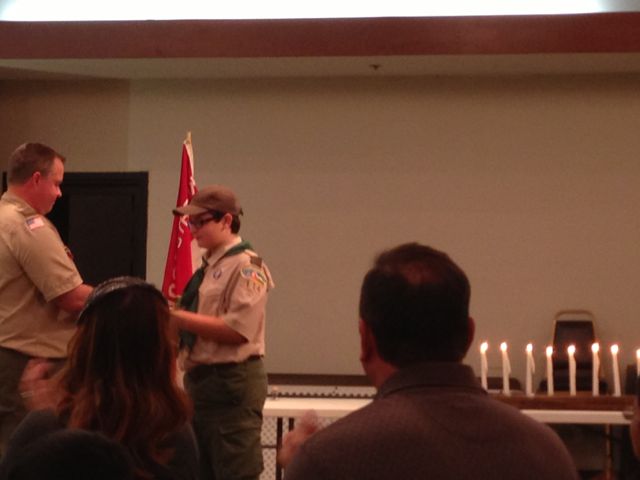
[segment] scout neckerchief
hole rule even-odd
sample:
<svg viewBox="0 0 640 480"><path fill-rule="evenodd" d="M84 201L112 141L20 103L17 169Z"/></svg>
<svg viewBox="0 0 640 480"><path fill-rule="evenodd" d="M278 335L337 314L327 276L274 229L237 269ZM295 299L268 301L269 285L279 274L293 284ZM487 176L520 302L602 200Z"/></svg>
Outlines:
<svg viewBox="0 0 640 480"><path fill-rule="evenodd" d="M202 266L196 270L187 284L178 302L178 307L191 312L197 312L199 299L199 288L204 278L205 270L207 263L203 260ZM187 347L190 351L193 347L196 340L196 335L191 332L179 330L180 344L180 348ZM248 241L242 241L225 252L219 260L238 254L248 249L253 249Z"/></svg>

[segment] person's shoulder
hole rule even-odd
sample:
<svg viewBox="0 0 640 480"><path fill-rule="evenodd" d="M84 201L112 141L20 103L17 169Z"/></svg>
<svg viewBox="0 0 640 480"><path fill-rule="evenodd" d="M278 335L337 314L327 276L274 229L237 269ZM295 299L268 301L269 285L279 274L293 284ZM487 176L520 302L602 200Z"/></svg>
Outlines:
<svg viewBox="0 0 640 480"><path fill-rule="evenodd" d="M294 455L286 470L286 478L290 480L307 480L324 479L340 480L344 478L363 478L360 474L358 465L362 463L360 459L371 454L380 444L380 418L377 413L378 408L370 404L348 415L337 420L315 433L302 444Z"/></svg>
<svg viewBox="0 0 640 480"><path fill-rule="evenodd" d="M0 198L0 208L1 218L22 222L26 218L27 218L39 215L27 202L15 195L13 195L6 192Z"/></svg>
<svg viewBox="0 0 640 480"><path fill-rule="evenodd" d="M370 441L376 442L380 439L375 432L385 431L384 421L386 408L380 401L374 401L355 411L333 422L326 427L320 430L307 440L308 446L321 446L325 444L334 447L340 444L344 444L344 448L340 447L335 449L336 452L342 452L347 453L347 445L361 444Z"/></svg>
<svg viewBox="0 0 640 480"><path fill-rule="evenodd" d="M0 201L0 223L3 232L14 229L15 227L24 223L25 221L25 216L15 204L7 201Z"/></svg>
<svg viewBox="0 0 640 480"><path fill-rule="evenodd" d="M245 249L238 255L239 259L242 263L253 265L260 268L266 267L263 257L253 249Z"/></svg>
<svg viewBox="0 0 640 480"><path fill-rule="evenodd" d="M33 212L26 214L12 204L9 204L0 210L0 226L3 233L10 234L22 239L32 238L36 239L43 236L49 237L53 234L55 238L58 238L57 228L44 216Z"/></svg>
<svg viewBox="0 0 640 480"><path fill-rule="evenodd" d="M235 266L236 270L241 277L247 280L254 282L260 286L272 287L273 283L270 272L262 257L257 254L254 250L246 249L239 253L236 257Z"/></svg>
<svg viewBox="0 0 640 480"><path fill-rule="evenodd" d="M500 427L507 429L517 435L519 433L532 442L552 448L559 445L564 445L558 436L548 425L537 420L525 414L515 407L490 397L486 397L487 407L486 412L488 417L495 419L500 419L501 424Z"/></svg>
<svg viewBox="0 0 640 480"><path fill-rule="evenodd" d="M44 435L63 429L65 427L53 410L35 410L28 413L14 432L9 442L9 447L12 452L17 451Z"/></svg>
<svg viewBox="0 0 640 480"><path fill-rule="evenodd" d="M38 428L49 430L55 430L63 427L62 422L53 410L47 409L43 409L41 410L35 410L28 413L22 422L23 425L27 427Z"/></svg>

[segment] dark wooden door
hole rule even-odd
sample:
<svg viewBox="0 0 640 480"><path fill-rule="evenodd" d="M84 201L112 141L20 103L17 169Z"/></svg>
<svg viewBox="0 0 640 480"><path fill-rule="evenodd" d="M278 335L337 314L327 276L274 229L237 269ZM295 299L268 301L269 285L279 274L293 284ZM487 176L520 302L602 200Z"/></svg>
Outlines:
<svg viewBox="0 0 640 480"><path fill-rule="evenodd" d="M94 285L111 277L123 275L130 275L146 278L146 252L148 197L148 172L96 173L82 173L70 172L65 174L62 189L63 195L57 202L48 216L58 229L63 240L72 252L77 266L85 282Z"/></svg>

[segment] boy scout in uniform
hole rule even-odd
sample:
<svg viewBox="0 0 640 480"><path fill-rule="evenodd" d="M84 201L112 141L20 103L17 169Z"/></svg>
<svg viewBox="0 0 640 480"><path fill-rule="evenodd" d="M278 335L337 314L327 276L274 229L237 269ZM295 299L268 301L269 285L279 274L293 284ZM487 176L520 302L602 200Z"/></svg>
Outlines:
<svg viewBox="0 0 640 480"><path fill-rule="evenodd" d="M61 194L60 185L63 179L65 159L51 148L37 143L27 143L15 149L8 162L8 190L0 199L0 311L0 451L25 412L23 401L18 392L18 385L23 371L29 359L38 357L53 360L60 360L67 356L67 345L75 329L74 318L60 314L61 310L70 313L79 312L92 288L84 284L55 227L43 216L49 212ZM31 393L21 392L25 398Z"/></svg>
<svg viewBox="0 0 640 480"><path fill-rule="evenodd" d="M201 451L201 479L232 480L258 479L263 468L261 442L262 411L267 391L267 381L262 359L265 351L265 311L268 291L274 286L270 274L263 261L239 235L241 209L234 193L226 187L215 185L201 189L187 206L175 209L174 214L189 216L189 224L193 237L206 252L203 257L203 266L195 272L171 317L181 331L181 339L184 349L185 385L194 403L194 427Z"/></svg>

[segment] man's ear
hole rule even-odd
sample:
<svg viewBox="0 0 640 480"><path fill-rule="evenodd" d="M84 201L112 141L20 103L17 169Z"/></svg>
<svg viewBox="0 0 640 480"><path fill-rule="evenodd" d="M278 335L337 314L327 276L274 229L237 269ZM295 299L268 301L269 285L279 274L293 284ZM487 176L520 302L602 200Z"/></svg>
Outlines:
<svg viewBox="0 0 640 480"><path fill-rule="evenodd" d="M225 213L221 220L224 224L225 228L229 228L230 229L233 218L233 216L229 213Z"/></svg>
<svg viewBox="0 0 640 480"><path fill-rule="evenodd" d="M365 362L372 359L373 355L376 350L375 340L371 331L369 327L364 320L360 319L359 322L360 346L360 361Z"/></svg>
<svg viewBox="0 0 640 480"><path fill-rule="evenodd" d="M364 371L374 387L378 388L392 375L399 369L392 364L384 360L380 355L374 335L369 325L360 318L359 325L360 339L361 343L360 360Z"/></svg>
<svg viewBox="0 0 640 480"><path fill-rule="evenodd" d="M474 339L475 335L475 322L472 317L468 317L468 333L467 344L465 349L465 353L468 351Z"/></svg>
<svg viewBox="0 0 640 480"><path fill-rule="evenodd" d="M42 177L42 173L39 171L37 171L33 173L31 177L31 181L32 181L34 185L38 185L38 184Z"/></svg>

